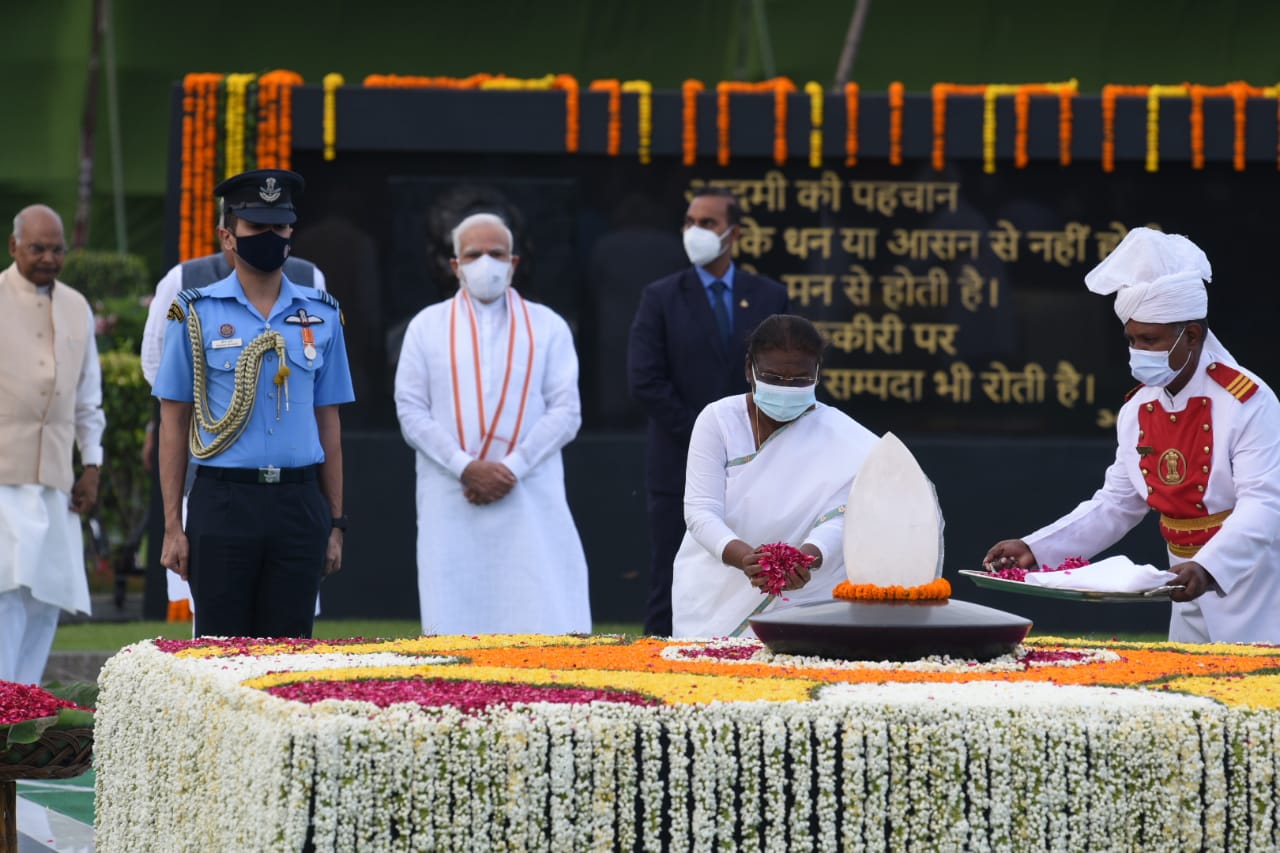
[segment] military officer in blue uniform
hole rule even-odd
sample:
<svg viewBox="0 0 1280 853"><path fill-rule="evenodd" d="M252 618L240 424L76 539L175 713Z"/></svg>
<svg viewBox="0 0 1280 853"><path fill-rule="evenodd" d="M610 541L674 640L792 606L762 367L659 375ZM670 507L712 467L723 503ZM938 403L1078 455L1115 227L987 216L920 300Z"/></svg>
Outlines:
<svg viewBox="0 0 1280 853"><path fill-rule="evenodd" d="M341 434L338 405L354 400L339 306L330 294L294 284L282 272L297 217L293 202L305 186L301 176L286 170L255 170L226 179L214 191L222 200L225 222L219 232L223 248L234 254L235 272L217 283L181 292L170 308L162 358L152 391L161 405L159 460L165 527L161 562L192 583L197 636L310 637L313 625L315 600L322 577L341 568L344 530ZM189 457L198 465L184 529L181 509L184 479Z"/></svg>

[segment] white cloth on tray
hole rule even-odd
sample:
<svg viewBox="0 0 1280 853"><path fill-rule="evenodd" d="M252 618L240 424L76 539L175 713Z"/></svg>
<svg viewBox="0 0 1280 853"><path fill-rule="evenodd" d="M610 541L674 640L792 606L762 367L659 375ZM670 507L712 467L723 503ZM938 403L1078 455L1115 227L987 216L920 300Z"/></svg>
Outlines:
<svg viewBox="0 0 1280 853"><path fill-rule="evenodd" d="M1045 572L1028 572L1024 581L1029 584L1049 588L1121 593L1141 593L1166 585L1177 576L1172 572L1158 569L1150 564L1137 564L1121 554L1079 568Z"/></svg>

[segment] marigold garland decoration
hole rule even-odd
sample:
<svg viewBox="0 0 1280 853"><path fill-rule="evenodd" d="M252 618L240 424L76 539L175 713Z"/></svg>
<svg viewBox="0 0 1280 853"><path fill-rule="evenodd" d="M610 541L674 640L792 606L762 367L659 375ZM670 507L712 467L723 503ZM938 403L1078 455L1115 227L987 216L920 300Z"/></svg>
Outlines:
<svg viewBox="0 0 1280 853"><path fill-rule="evenodd" d="M1015 168L1025 168L1029 162L1028 141L1030 97L1053 95L1059 99L1059 163L1069 165L1072 134L1071 100L1078 91L1078 82L1073 79L1061 83L1011 84L962 84L938 83L932 88L934 125L933 162L935 170L941 171L945 164L946 107L948 97L956 95L982 96L984 100L982 133L984 172L993 174L996 169L996 147L997 139L996 98L1012 95L1015 100Z"/></svg>
<svg viewBox="0 0 1280 853"><path fill-rule="evenodd" d="M1112 172L1115 168L1115 135L1114 128L1116 101L1117 97L1146 97L1149 87L1138 85L1116 85L1110 84L1103 87L1101 97L1101 108L1103 127L1102 154L1102 168L1104 172Z"/></svg>
<svg viewBox="0 0 1280 853"><path fill-rule="evenodd" d="M184 77L182 162L179 219L179 260L183 261L213 252L214 221L212 191L216 183L216 132L217 91L224 75L213 73L191 73Z"/></svg>
<svg viewBox="0 0 1280 853"><path fill-rule="evenodd" d="M330 161L336 159L336 92L345 82L343 75L336 73L329 73L324 76L323 81L324 96L323 107L323 160Z"/></svg>
<svg viewBox="0 0 1280 853"><path fill-rule="evenodd" d="M787 96L797 90L793 82L784 77L778 77L757 83L750 83L738 81L722 81L717 86L718 163L723 166L728 165L730 158L730 94L757 94L772 92L774 96L774 162L780 166L784 165L787 158Z"/></svg>
<svg viewBox="0 0 1280 853"><path fill-rule="evenodd" d="M637 153L639 162L646 165L650 164L652 159L652 98L653 88L650 82L643 80L632 80L623 82L621 89L625 93L633 93L638 96L637 105L637 127L638 136Z"/></svg>
<svg viewBox="0 0 1280 853"><path fill-rule="evenodd" d="M902 165L902 141L904 97L904 87L902 83L895 81L888 86L889 120L889 161L891 165Z"/></svg>
<svg viewBox="0 0 1280 853"><path fill-rule="evenodd" d="M859 85L855 82L845 84L846 118L846 156L845 165L851 167L856 165L859 144L858 129L860 91Z"/></svg>
<svg viewBox="0 0 1280 853"><path fill-rule="evenodd" d="M575 153L579 150L580 132L580 90L576 78L567 74L548 74L543 77L526 79L481 73L464 78L418 76L414 75L374 74L365 76L363 84L366 88L416 88L483 89L545 91L554 90L563 91L565 96L566 122L565 148L568 153Z"/></svg>
<svg viewBox="0 0 1280 853"><path fill-rule="evenodd" d="M257 74L227 74L223 82L225 89L225 132L223 177L230 177L245 171L246 109L246 101L250 84L254 82Z"/></svg>
<svg viewBox="0 0 1280 853"><path fill-rule="evenodd" d="M620 153L621 135L621 83L616 79L594 80L589 86L589 92L606 92L608 96L607 113L607 132L606 153L610 156L616 156Z"/></svg>
<svg viewBox="0 0 1280 853"><path fill-rule="evenodd" d="M1185 86L1175 86L1153 85L1148 88L1147 97L1147 149L1145 163L1145 169L1149 172L1156 172L1159 168L1159 102L1162 97L1186 97L1189 89Z"/></svg>
<svg viewBox="0 0 1280 853"><path fill-rule="evenodd" d="M809 157L809 163L811 167L818 168L822 167L823 153L823 125L824 99L825 95L823 87L815 81L811 81L805 84L804 89L810 100L810 115L811 123Z"/></svg>
<svg viewBox="0 0 1280 853"><path fill-rule="evenodd" d="M1280 98L1280 86L1264 87L1254 87L1243 81L1235 81L1221 86L1188 85L1191 102L1190 126L1193 169L1204 169L1204 123L1203 106L1205 97L1231 97L1233 101L1234 142L1233 151L1233 168L1237 171L1244 171L1246 164L1246 106L1248 97ZM1278 101L1277 126L1280 135L1280 101ZM1280 143L1278 143L1277 168L1280 168Z"/></svg>
<svg viewBox="0 0 1280 853"><path fill-rule="evenodd" d="M695 164L697 155L697 96L706 89L701 81L694 79L688 79L683 82L682 87L682 163L686 166L691 166Z"/></svg>
<svg viewBox="0 0 1280 853"><path fill-rule="evenodd" d="M846 580L838 584L832 592L834 598L855 601L916 601L949 599L951 595L951 586L945 578L938 578L931 582L917 586L905 587L896 585L884 586L873 584L853 584Z"/></svg>

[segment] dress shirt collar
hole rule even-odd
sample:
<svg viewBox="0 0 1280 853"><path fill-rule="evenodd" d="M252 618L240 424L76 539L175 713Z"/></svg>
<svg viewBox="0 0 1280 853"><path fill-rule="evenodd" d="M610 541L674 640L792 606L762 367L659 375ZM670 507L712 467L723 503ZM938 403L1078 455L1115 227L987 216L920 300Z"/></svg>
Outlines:
<svg viewBox="0 0 1280 853"><path fill-rule="evenodd" d="M734 285L735 265L731 262L724 275L718 278L710 273L705 268L698 266L694 267L703 287L709 292L711 284L717 280L725 282L727 288L726 292L732 294Z"/></svg>

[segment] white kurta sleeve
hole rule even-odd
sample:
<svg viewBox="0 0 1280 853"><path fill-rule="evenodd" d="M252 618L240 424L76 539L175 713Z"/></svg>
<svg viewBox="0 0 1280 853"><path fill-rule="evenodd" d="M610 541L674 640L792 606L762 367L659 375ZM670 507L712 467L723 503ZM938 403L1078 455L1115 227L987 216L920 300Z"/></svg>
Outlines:
<svg viewBox="0 0 1280 853"><path fill-rule="evenodd" d="M428 344L429 327L421 314L410 323L406 331L395 377L394 394L397 415L404 438L410 446L459 478L473 458L462 449L455 434L444 428L433 415L430 385L431 371Z"/></svg>
<svg viewBox="0 0 1280 853"><path fill-rule="evenodd" d="M1023 538L1041 565L1058 566L1070 556L1090 558L1114 544L1139 523L1150 509L1144 496L1137 492L1121 458L1122 448L1126 446L1123 436L1129 433L1123 418L1118 429L1119 440L1115 459L1106 471L1103 486L1088 500L1081 503L1071 512L1052 523Z"/></svg>
<svg viewBox="0 0 1280 853"><path fill-rule="evenodd" d="M157 284L155 294L149 306L141 343L141 366L144 377L149 385L153 385L158 371L163 351L163 347L168 310L181 288L182 274L181 265L176 265Z"/></svg>
<svg viewBox="0 0 1280 853"><path fill-rule="evenodd" d="M106 421L102 406L101 367L96 345L94 316L90 307L86 312L88 331L88 341L76 393L75 418L77 444L79 448L82 465L101 465L103 458L102 438L105 430Z"/></svg>
<svg viewBox="0 0 1280 853"><path fill-rule="evenodd" d="M727 450L713 402L697 416L691 435L687 464L684 503L684 514L688 531L697 543L718 560L722 558L725 546L739 536L724 522L727 475Z"/></svg>
<svg viewBox="0 0 1280 853"><path fill-rule="evenodd" d="M1270 389L1263 387L1254 398L1244 403L1227 403L1244 407L1237 438L1230 452L1231 470L1236 502L1232 513L1217 532L1192 560L1204 567L1226 594L1251 572L1279 572L1279 567L1262 558L1280 533L1280 404Z"/></svg>
<svg viewBox="0 0 1280 853"><path fill-rule="evenodd" d="M528 472L569 443L576 435L581 424L581 413L578 386L578 362L571 332L562 318L550 313L545 346L545 365L541 386L537 391L542 395L545 406L543 413L519 440L517 445L501 462L519 479Z"/></svg>

